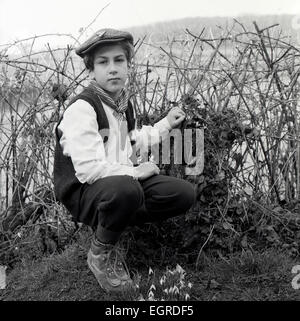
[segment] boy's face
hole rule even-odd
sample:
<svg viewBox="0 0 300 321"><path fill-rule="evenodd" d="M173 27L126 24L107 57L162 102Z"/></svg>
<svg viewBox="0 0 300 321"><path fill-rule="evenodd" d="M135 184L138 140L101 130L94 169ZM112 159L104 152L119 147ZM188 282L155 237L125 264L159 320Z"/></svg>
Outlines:
<svg viewBox="0 0 300 321"><path fill-rule="evenodd" d="M128 64L126 56L123 49L120 45L108 45L96 49L94 56L94 69L95 70L91 71L91 75L104 90L108 91L112 98L117 98L119 94L124 87L127 79L128 73Z"/></svg>

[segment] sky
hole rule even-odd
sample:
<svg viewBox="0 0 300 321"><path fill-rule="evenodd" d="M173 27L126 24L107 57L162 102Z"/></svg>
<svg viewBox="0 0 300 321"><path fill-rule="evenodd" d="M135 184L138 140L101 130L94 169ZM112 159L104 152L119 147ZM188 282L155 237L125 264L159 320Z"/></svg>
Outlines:
<svg viewBox="0 0 300 321"><path fill-rule="evenodd" d="M18 40L37 35L52 33L71 34L75 37L78 37L80 28L84 29L92 23L83 36L88 36L98 29L107 27L118 28L123 28L187 17L204 16L236 16L246 14L280 14L285 13L294 15L300 17L300 0L294 0L182 0L85 0L81 1L75 0L53 0L49 1L41 0L0 0L0 45L13 42ZM103 10L99 15L102 8Z"/></svg>

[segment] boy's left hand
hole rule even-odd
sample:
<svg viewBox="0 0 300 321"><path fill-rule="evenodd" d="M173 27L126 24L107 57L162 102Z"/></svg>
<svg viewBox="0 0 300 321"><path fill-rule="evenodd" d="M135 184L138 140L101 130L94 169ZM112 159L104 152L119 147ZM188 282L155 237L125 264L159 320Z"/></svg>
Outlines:
<svg viewBox="0 0 300 321"><path fill-rule="evenodd" d="M169 112L166 117L169 122L171 127L174 128L178 126L184 119L186 116L184 112L181 108L177 107L173 107Z"/></svg>

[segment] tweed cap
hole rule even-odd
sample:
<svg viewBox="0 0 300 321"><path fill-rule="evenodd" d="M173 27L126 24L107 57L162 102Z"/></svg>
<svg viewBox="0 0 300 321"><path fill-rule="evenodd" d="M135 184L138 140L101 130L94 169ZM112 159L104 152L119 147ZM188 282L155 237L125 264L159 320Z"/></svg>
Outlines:
<svg viewBox="0 0 300 321"><path fill-rule="evenodd" d="M133 37L129 32L106 28L107 29L101 29L96 32L88 39L83 43L75 50L76 54L83 58L86 53L87 53L98 46L98 45L108 43L127 40L127 41L133 45Z"/></svg>

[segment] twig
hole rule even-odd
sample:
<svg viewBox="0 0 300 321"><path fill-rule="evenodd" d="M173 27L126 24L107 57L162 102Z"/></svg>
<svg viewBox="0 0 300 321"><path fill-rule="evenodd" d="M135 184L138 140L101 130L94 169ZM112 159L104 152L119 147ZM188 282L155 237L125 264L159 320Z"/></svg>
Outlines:
<svg viewBox="0 0 300 321"><path fill-rule="evenodd" d="M200 257L203 250L205 246L208 242L211 236L214 229L214 225L213 225L210 230L210 232L206 240L201 247L196 260L196 269L198 268L199 264Z"/></svg>

